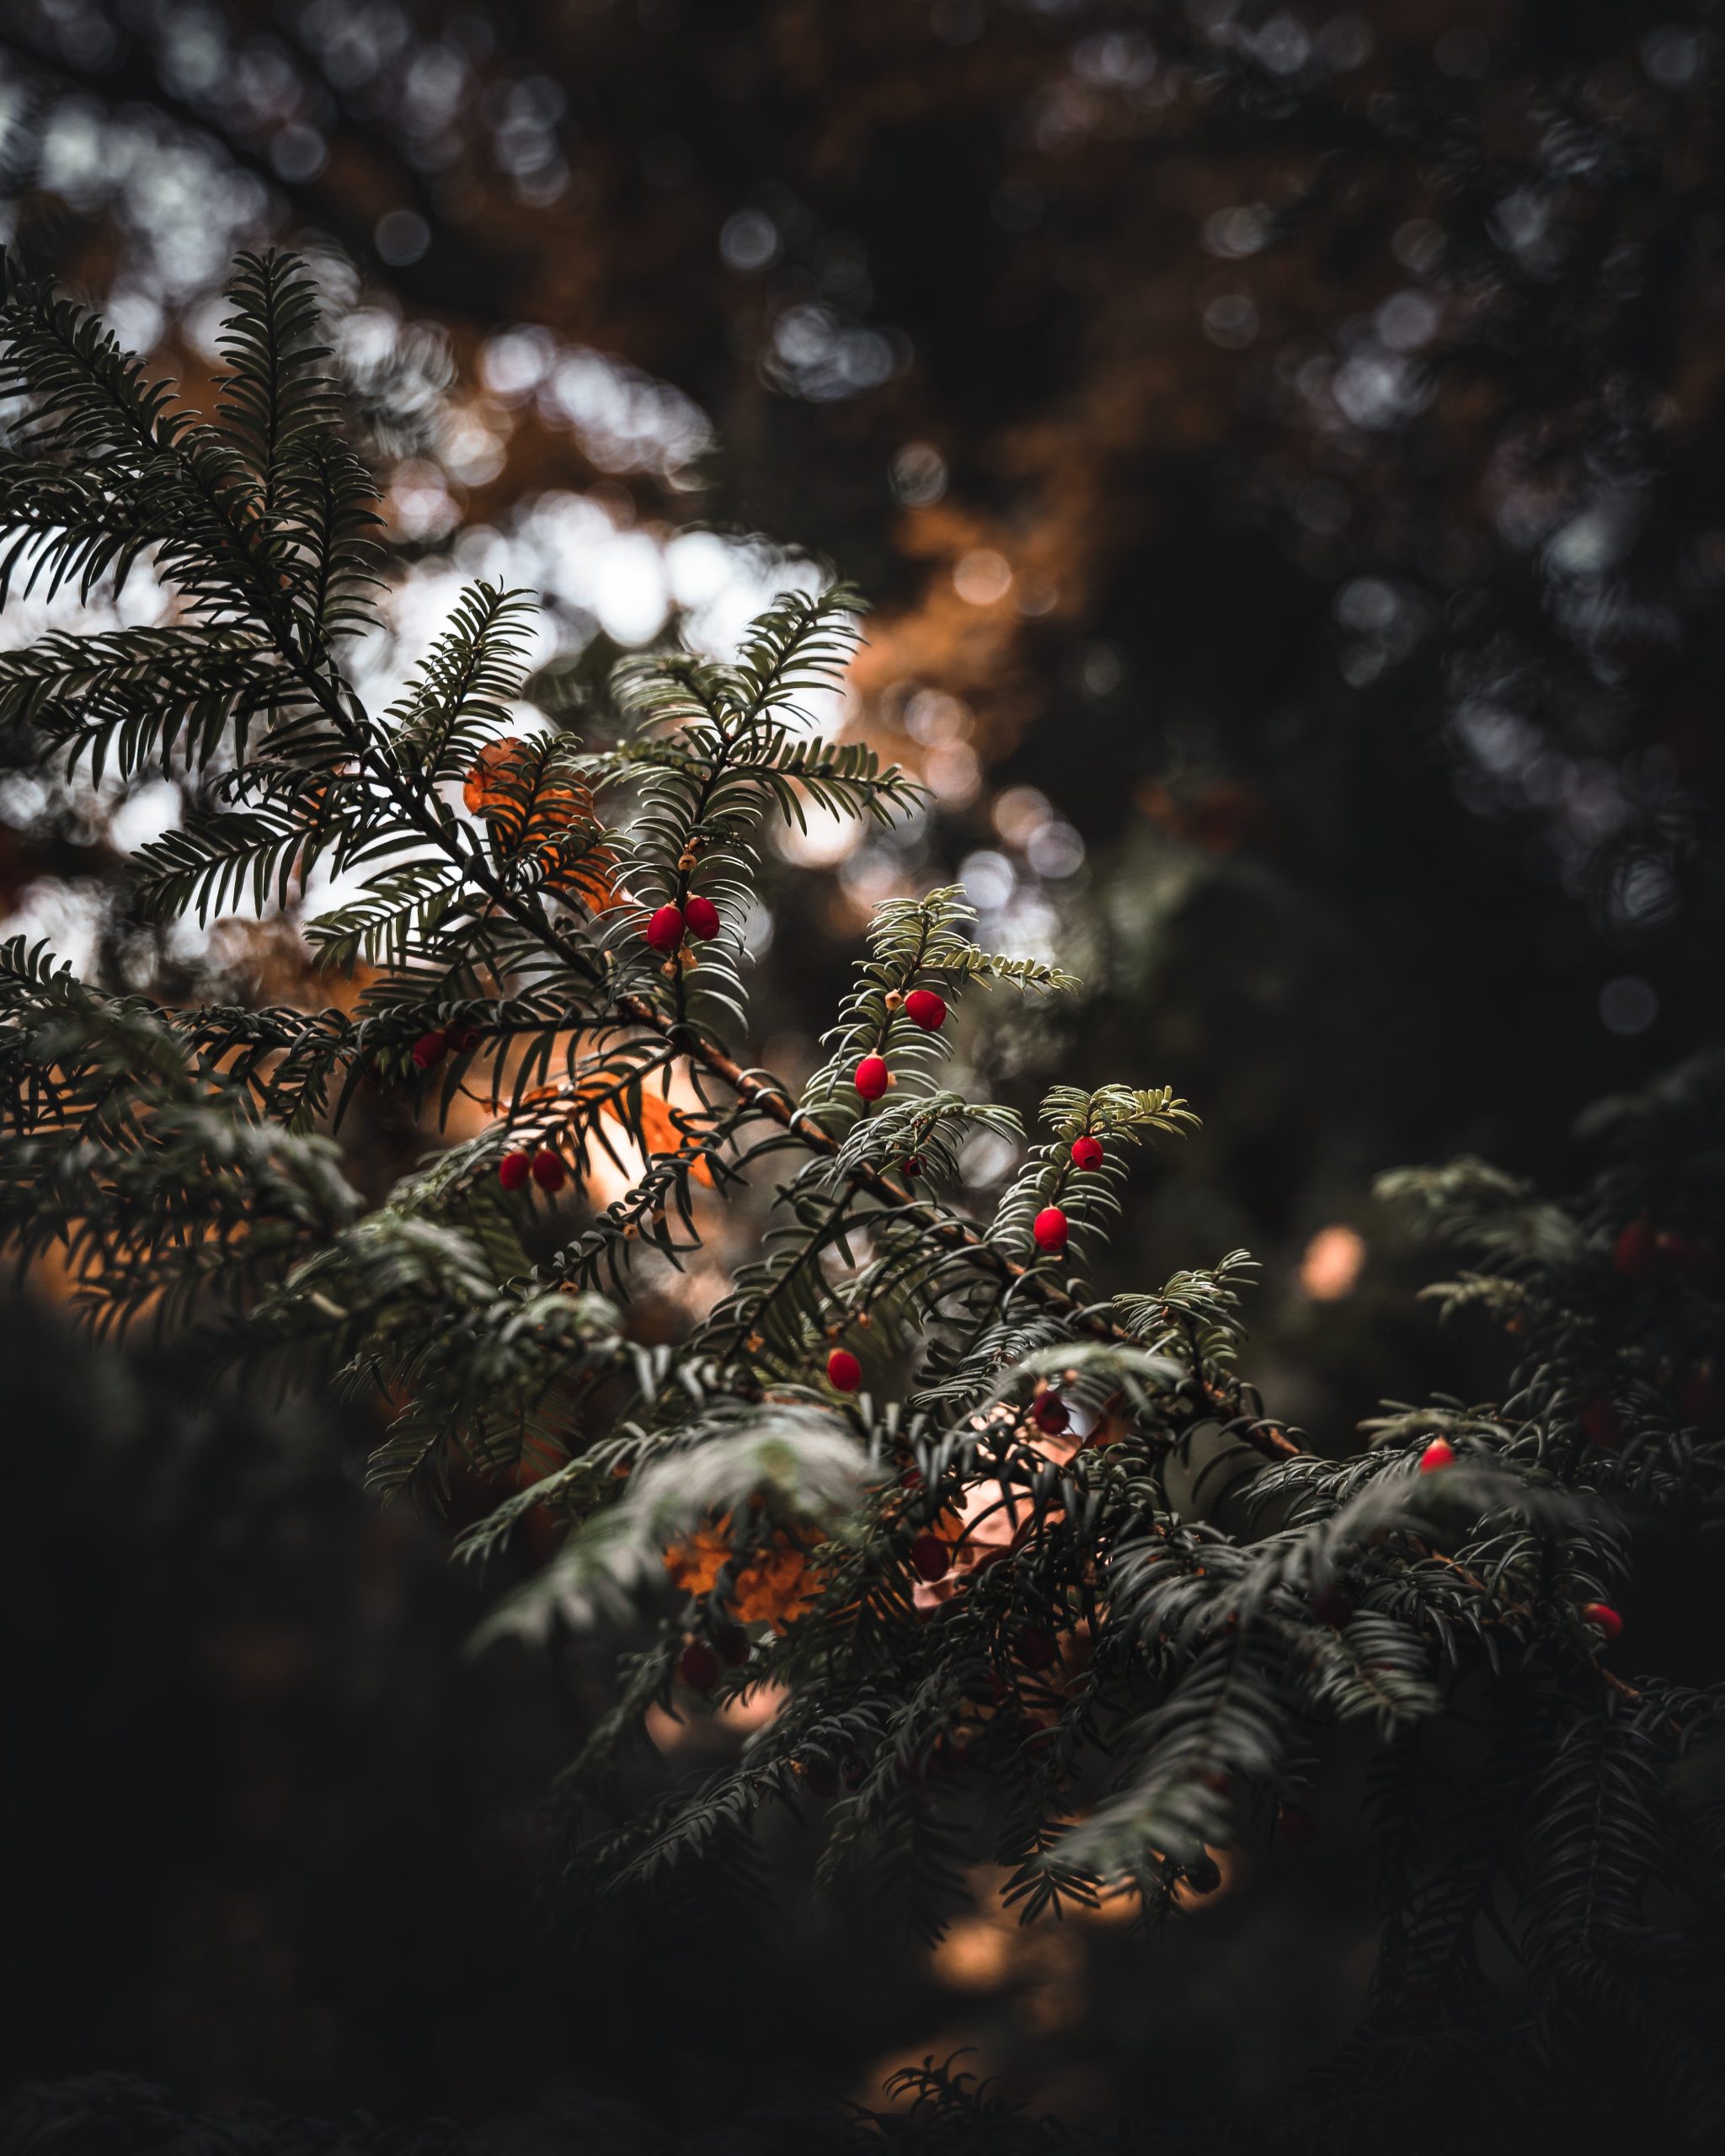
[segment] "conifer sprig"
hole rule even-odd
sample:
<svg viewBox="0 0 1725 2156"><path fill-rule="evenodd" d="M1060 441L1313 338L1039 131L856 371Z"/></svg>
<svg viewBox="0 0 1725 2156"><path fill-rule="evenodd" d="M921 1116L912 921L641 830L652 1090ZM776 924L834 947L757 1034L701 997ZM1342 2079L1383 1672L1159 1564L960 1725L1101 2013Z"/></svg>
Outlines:
<svg viewBox="0 0 1725 2156"><path fill-rule="evenodd" d="M1448 1311L1506 1323L1523 1359L1503 1401L1390 1407L1354 1450L1305 1451L1242 1378L1242 1251L1141 1291L1090 1284L1122 1222L1137 1150L1196 1122L1168 1087L1057 1086L991 1219L963 1199L963 1147L978 1132L1021 1146L1020 1123L948 1063L975 990L1057 995L1075 985L1058 968L983 950L956 887L884 905L804 1093L752 1066L745 936L772 827L817 812L885 824L917 798L912 782L814 718L855 648L859 601L840 586L776 601L729 663L665 648L617 670L612 742L523 723L527 601L476 584L391 710L368 710L345 663L382 566L366 473L346 442L304 271L269 255L238 265L216 418L186 413L88 318L8 265L0 292L0 388L27 408L0 474L0 571L85 593L151 555L180 611L160 628L55 634L0 659L0 719L24 757L106 781L168 776L191 808L136 863L138 904L161 920L304 905L314 871L357 886L305 931L318 965L361 978L341 1008L162 1004L104 991L19 942L0 950L0 1233L26 1268L55 1257L96 1324L150 1322L219 1381L235 1368L388 1402L372 1481L435 1502L459 1474L496 1494L462 1548L480 1561L537 1517L563 1540L499 1610L491 1633L626 1628L617 1699L569 1773L576 1902L718 1884L745 1914L763 1890L753 1822L768 1806L824 1826L821 1880L854 1876L932 1934L988 1854L1028 1914L1128 1893L1155 1915L1214 1888L1216 1854L1299 1819L1322 1731L1354 1721L1375 1737L1389 1916L1377 2015L1402 2042L1419 1986L1473 1996L1477 1925L1514 1897L1518 2028L1550 2043L1578 1999L1674 2001L1661 2027L1680 2031L1695 1951L1643 1914L1653 1882L1719 1923L1717 1822L1679 1770L1721 1733L1722 1700L1607 1661L1634 1588L1634 1526L1711 1533L1725 1506L1725 1396L1718 1358L1725 1081L1711 1063L1599 1120L1617 1155L1580 1199L1560 1205L1474 1161L1387 1179L1384 1197L1482 1263L1434 1291ZM742 1698L769 1685L781 1705L726 1764L618 1822L587 1813L649 1709ZM1489 1737L1493 1800L1415 1818L1397 1763L1481 1685L1506 1705ZM469 1131L368 1204L339 1140L364 1089L389 1089L440 1131L461 1108ZM759 1235L708 1307L649 1345L634 1305L650 1273L708 1253L730 1214Z"/></svg>

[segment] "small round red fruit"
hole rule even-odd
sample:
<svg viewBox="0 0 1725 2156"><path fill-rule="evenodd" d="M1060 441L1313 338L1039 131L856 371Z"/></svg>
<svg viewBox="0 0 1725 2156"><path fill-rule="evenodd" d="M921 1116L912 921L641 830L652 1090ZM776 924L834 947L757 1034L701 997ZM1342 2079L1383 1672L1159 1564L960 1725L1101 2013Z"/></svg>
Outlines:
<svg viewBox="0 0 1725 2156"><path fill-rule="evenodd" d="M709 939L718 935L720 929L720 919L717 908L708 898L697 894L687 898L683 909L683 919L689 932L698 938Z"/></svg>
<svg viewBox="0 0 1725 2156"><path fill-rule="evenodd" d="M827 1358L826 1373L829 1382L839 1391L848 1393L856 1391L860 1385L862 1372L859 1359L849 1350L840 1348L833 1350Z"/></svg>
<svg viewBox="0 0 1725 2156"><path fill-rule="evenodd" d="M1623 1630L1624 1621L1621 1614L1612 1606L1601 1603L1591 1603L1583 1608L1581 1614L1583 1618L1601 1633L1607 1641L1616 1641Z"/></svg>
<svg viewBox="0 0 1725 2156"><path fill-rule="evenodd" d="M1580 1418L1581 1428L1589 1444L1600 1449L1615 1450L1620 1449L1625 1438L1622 1425L1614 1402L1602 1396L1589 1401L1582 1412Z"/></svg>
<svg viewBox="0 0 1725 2156"><path fill-rule="evenodd" d="M449 1035L442 1030L432 1030L420 1036L411 1049L411 1059L417 1068L423 1071L431 1069L443 1059L449 1047Z"/></svg>
<svg viewBox="0 0 1725 2156"><path fill-rule="evenodd" d="M925 989L916 989L905 996L904 1006L906 1014L916 1026L927 1032L937 1031L944 1025L948 1014L948 1006L943 998L937 992Z"/></svg>
<svg viewBox="0 0 1725 2156"><path fill-rule="evenodd" d="M1033 1401L1031 1411L1032 1418L1039 1430L1048 1435L1060 1435L1070 1428L1071 1417L1066 1404L1058 1393L1047 1392Z"/></svg>
<svg viewBox="0 0 1725 2156"><path fill-rule="evenodd" d="M1092 1171L1100 1167L1104 1157L1104 1150L1100 1141L1092 1135L1087 1134L1080 1136L1073 1144L1071 1150L1071 1158L1075 1166L1083 1171Z"/></svg>
<svg viewBox="0 0 1725 2156"><path fill-rule="evenodd" d="M683 1683L695 1690L706 1691L711 1689L719 1675L719 1661L712 1646L702 1640L692 1640L684 1647L678 1665L678 1673Z"/></svg>
<svg viewBox="0 0 1725 2156"><path fill-rule="evenodd" d="M837 1773L831 1763L823 1759L812 1759L805 1763L799 1763L802 1778L811 1794L820 1800L830 1800L836 1794L838 1785Z"/></svg>
<svg viewBox="0 0 1725 2156"><path fill-rule="evenodd" d="M1445 1438L1439 1438L1429 1443L1420 1455L1418 1471L1423 1474L1429 1474L1445 1469L1453 1464L1457 1456L1454 1447Z"/></svg>
<svg viewBox="0 0 1725 2156"><path fill-rule="evenodd" d="M450 1044L458 1053L463 1054L471 1054L479 1047L483 1037L479 1028L469 1027L451 1033Z"/></svg>
<svg viewBox="0 0 1725 2156"><path fill-rule="evenodd" d="M660 907L650 918L645 932L648 943L656 952L668 953L676 950L681 940L685 926L685 915L676 905L667 904Z"/></svg>
<svg viewBox="0 0 1725 2156"><path fill-rule="evenodd" d="M1645 1278L1655 1270L1658 1261L1657 1239L1652 1229L1644 1220L1628 1223L1617 1235L1613 1246L1611 1261L1615 1271L1623 1278Z"/></svg>
<svg viewBox="0 0 1725 2156"><path fill-rule="evenodd" d="M1038 1249L1045 1254L1058 1255L1066 1248L1069 1222L1065 1213L1060 1207L1051 1206L1041 1209L1033 1223L1033 1236Z"/></svg>
<svg viewBox="0 0 1725 2156"><path fill-rule="evenodd" d="M567 1180L567 1168L556 1151L545 1148L537 1152L532 1158L531 1171L534 1181L541 1189L550 1194L560 1191Z"/></svg>
<svg viewBox="0 0 1725 2156"><path fill-rule="evenodd" d="M499 1182L506 1191L519 1191L527 1183L531 1172L531 1161L528 1155L523 1150L514 1150L505 1154L499 1164Z"/></svg>
<svg viewBox="0 0 1725 2156"><path fill-rule="evenodd" d="M946 1543L934 1534L924 1534L912 1544L909 1555L911 1566L919 1577L926 1582L933 1582L943 1578L951 1568L950 1552Z"/></svg>
<svg viewBox="0 0 1725 2156"><path fill-rule="evenodd" d="M857 1065L853 1078L857 1091L865 1101L873 1102L879 1099L887 1091L889 1075L884 1059L877 1054L865 1057Z"/></svg>

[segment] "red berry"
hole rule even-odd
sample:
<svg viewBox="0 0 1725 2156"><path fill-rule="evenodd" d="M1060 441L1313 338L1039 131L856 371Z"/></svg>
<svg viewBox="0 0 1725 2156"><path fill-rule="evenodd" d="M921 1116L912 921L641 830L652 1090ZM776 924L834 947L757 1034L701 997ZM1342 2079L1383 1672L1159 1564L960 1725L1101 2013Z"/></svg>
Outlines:
<svg viewBox="0 0 1725 2156"><path fill-rule="evenodd" d="M424 1034L415 1042L411 1051L411 1059L420 1070L429 1070L442 1059L449 1047L449 1036L442 1030L433 1030Z"/></svg>
<svg viewBox="0 0 1725 2156"><path fill-rule="evenodd" d="M719 1673L719 1661L712 1647L703 1640L692 1640L685 1646L678 1663L678 1673L683 1683L696 1690L707 1691L716 1682Z"/></svg>
<svg viewBox="0 0 1725 2156"><path fill-rule="evenodd" d="M1455 1449L1445 1438L1437 1438L1429 1444L1420 1456L1418 1471L1423 1474L1436 1472L1450 1465L1457 1457Z"/></svg>
<svg viewBox="0 0 1725 2156"><path fill-rule="evenodd" d="M687 899L683 908L683 919L689 932L701 939L710 939L719 932L720 919L716 907L710 899L695 894Z"/></svg>
<svg viewBox="0 0 1725 2156"><path fill-rule="evenodd" d="M526 1151L515 1150L505 1154L499 1164L499 1180L504 1188L510 1192L521 1190L527 1182L531 1171L531 1161Z"/></svg>
<svg viewBox="0 0 1725 2156"><path fill-rule="evenodd" d="M1712 1252L1703 1242L1675 1230L1660 1230L1653 1239L1658 1261L1666 1270L1690 1277L1704 1274L1712 1267Z"/></svg>
<svg viewBox="0 0 1725 2156"><path fill-rule="evenodd" d="M937 1031L944 1025L948 1014L948 1006L943 998L937 992L924 988L911 991L905 998L904 1006L906 1014L918 1027L929 1032Z"/></svg>
<svg viewBox="0 0 1725 2156"><path fill-rule="evenodd" d="M1645 1220L1627 1224L1619 1233L1613 1245L1611 1262L1616 1273L1626 1278L1642 1278L1653 1273L1658 1262L1657 1239Z"/></svg>
<svg viewBox="0 0 1725 2156"><path fill-rule="evenodd" d="M1607 1641L1615 1641L1622 1631L1624 1620L1619 1613L1610 1605L1600 1603L1592 1603L1584 1606L1581 1613L1583 1619L1601 1632Z"/></svg>
<svg viewBox="0 0 1725 2156"><path fill-rule="evenodd" d="M866 1101L873 1102L880 1098L888 1089L889 1072L884 1059L876 1054L864 1057L856 1067L853 1081L859 1095Z"/></svg>
<svg viewBox="0 0 1725 2156"><path fill-rule="evenodd" d="M645 931L647 942L654 951L668 953L675 950L682 940L686 917L676 905L667 904L660 907L651 917Z"/></svg>
<svg viewBox="0 0 1725 2156"><path fill-rule="evenodd" d="M1624 1432L1616 1408L1610 1399L1602 1396L1590 1401L1582 1412L1580 1418L1581 1428L1589 1444L1600 1449L1616 1450L1623 1444Z"/></svg>
<svg viewBox="0 0 1725 2156"><path fill-rule="evenodd" d="M1058 1435L1068 1430L1071 1420L1070 1412L1064 1400L1057 1393L1049 1392L1037 1399L1031 1408L1032 1418L1039 1430L1045 1434Z"/></svg>
<svg viewBox="0 0 1725 2156"><path fill-rule="evenodd" d="M1033 1224L1033 1235L1039 1250L1046 1254L1058 1255L1065 1249L1068 1233L1067 1216L1059 1207L1049 1206L1038 1214Z"/></svg>
<svg viewBox="0 0 1725 2156"><path fill-rule="evenodd" d="M932 1582L944 1577L950 1569L951 1559L948 1545L936 1535L926 1534L920 1537L911 1545L910 1559L912 1567L923 1580Z"/></svg>
<svg viewBox="0 0 1725 2156"><path fill-rule="evenodd" d="M1016 1635L1014 1644L1017 1658L1027 1668L1033 1672L1039 1672L1050 1667L1057 1657L1058 1649L1055 1640L1045 1631L1037 1627L1025 1627Z"/></svg>
<svg viewBox="0 0 1725 2156"><path fill-rule="evenodd" d="M457 1052L463 1054L471 1054L481 1044L482 1035L478 1028L468 1027L451 1034L450 1038L451 1044Z"/></svg>
<svg viewBox="0 0 1725 2156"><path fill-rule="evenodd" d="M855 1392L860 1385L862 1372L859 1360L851 1351L840 1348L831 1351L827 1359L826 1372L829 1382L838 1390L846 1393Z"/></svg>
<svg viewBox="0 0 1725 2156"><path fill-rule="evenodd" d="M830 1799L836 1795L838 1785L836 1773L830 1762L815 1758L806 1763L799 1763L803 1779L812 1795L823 1800Z"/></svg>
<svg viewBox="0 0 1725 2156"><path fill-rule="evenodd" d="M1093 1135L1083 1134L1072 1144L1071 1156L1073 1164L1081 1171L1094 1171L1101 1166L1104 1157L1104 1150L1100 1141Z"/></svg>
<svg viewBox="0 0 1725 2156"><path fill-rule="evenodd" d="M531 1161L531 1171L534 1182L548 1193L554 1193L562 1189L567 1180L567 1168L558 1155L548 1147L537 1151Z"/></svg>
<svg viewBox="0 0 1725 2156"><path fill-rule="evenodd" d="M1283 1838L1291 1848L1302 1848L1311 1845L1318 1838L1318 1823L1311 1813L1300 1807L1284 1804L1279 1808L1278 1826Z"/></svg>

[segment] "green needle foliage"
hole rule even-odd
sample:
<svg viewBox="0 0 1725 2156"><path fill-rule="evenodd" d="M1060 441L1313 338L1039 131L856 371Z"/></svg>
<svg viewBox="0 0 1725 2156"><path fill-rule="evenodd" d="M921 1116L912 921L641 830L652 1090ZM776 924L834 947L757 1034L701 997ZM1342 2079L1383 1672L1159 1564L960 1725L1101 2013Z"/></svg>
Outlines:
<svg viewBox="0 0 1725 2156"><path fill-rule="evenodd" d="M1217 1853L1297 1822L1322 1731L1354 1722L1375 1732L1386 1917L1370 2046L1410 2087L1463 2039L1583 2060L1595 2044L1639 2049L1677 2137L1717 2126L1721 1700L1606 1655L1646 1530L1696 1546L1720 1524L1725 1430L1719 1353L1725 1068L1710 1064L1603 1118L1613 1162L1575 1203L1547 1203L1477 1162L1390 1179L1386 1193L1485 1265L1439 1292L1510 1326L1522 1364L1503 1401L1393 1409L1343 1458L1304 1449L1240 1377L1242 1252L1131 1294L1092 1288L1135 1152L1195 1119L1165 1086L1055 1087L1032 1145L1009 1110L952 1089L943 1011L984 995L1059 995L1067 975L979 949L959 889L884 905L804 1091L751 1065L743 933L766 832L815 808L889 822L916 790L861 744L821 739L798 702L844 671L859 605L843 588L778 601L729 664L667 649L618 669L607 740L508 732L524 682L525 598L475 585L393 709L367 710L347 663L386 570L365 470L345 443L304 272L280 255L239 264L216 417L191 414L75 307L8 267L0 390L22 410L0 477L5 578L86 595L148 555L179 598L169 627L56 636L0 658L0 714L25 754L90 776L162 774L195 793L198 813L142 855L142 902L163 921L296 901L314 867L341 873L355 895L305 930L324 967L364 974L351 1008L167 1007L96 991L38 947L0 953L3 1233L26 1266L54 1255L97 1326L154 1326L222 1383L240 1370L387 1401L376 1484L436 1502L458 1470L490 1480L498 1502L460 1545L474 1561L514 1552L493 1635L622 1630L617 1702L568 1774L570 1899L585 1909L652 1892L745 1913L762 1892L758 1818L775 1812L820 1834L822 1881L857 1877L932 1935L963 1898L966 1866L991 1857L1026 1915L1129 1894L1152 1918L1215 1887ZM394 1085L438 1119L478 1101L483 1125L368 1203L344 1177L337 1135L360 1087ZM622 1773L654 1704L686 1712L773 1687L779 1705L724 1766L633 1802ZM682 1265L739 1205L766 1209L766 1229L718 1300L671 1346L646 1344L631 1315L645 1251ZM1019 1147L1020 1164L991 1218L965 1209L959 1161L979 1133ZM1432 1762L1459 1716L1482 1758L1471 1779ZM536 1570L514 1545L536 1515L560 1538ZM893 1083L867 1098L857 1068L879 1056ZM600 1205L598 1165L628 1187Z"/></svg>

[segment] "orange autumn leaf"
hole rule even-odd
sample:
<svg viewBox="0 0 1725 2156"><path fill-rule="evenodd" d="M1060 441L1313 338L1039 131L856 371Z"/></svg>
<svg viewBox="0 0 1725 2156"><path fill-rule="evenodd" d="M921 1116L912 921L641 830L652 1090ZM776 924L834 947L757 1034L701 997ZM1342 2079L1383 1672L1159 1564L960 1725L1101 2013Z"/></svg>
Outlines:
<svg viewBox="0 0 1725 2156"><path fill-rule="evenodd" d="M766 1622L775 1632L782 1634L819 1598L822 1583L809 1566L804 1552L790 1545L772 1553L759 1564L742 1570L731 1605L740 1622Z"/></svg>
<svg viewBox="0 0 1725 2156"><path fill-rule="evenodd" d="M463 800L469 812L494 820L517 816L526 803L526 767L532 753L527 742L521 737L510 735L483 746L464 781Z"/></svg>
<svg viewBox="0 0 1725 2156"><path fill-rule="evenodd" d="M782 1635L819 1595L822 1582L809 1566L805 1546L786 1529L774 1529L768 1548L755 1553L733 1576L731 1590L724 1607L741 1623L764 1622ZM667 1549L662 1560L674 1585L697 1595L711 1593L733 1554L729 1515L724 1515Z"/></svg>
<svg viewBox="0 0 1725 2156"><path fill-rule="evenodd" d="M547 777L533 744L513 735L485 744L465 778L462 798L468 810L498 826L502 838L512 850L536 847L547 867L555 867L561 855L561 835L576 824L592 824L597 819L590 787L565 771ZM617 895L615 857L608 848L596 845L579 859L557 870L550 878L550 888L574 894L595 910L613 903Z"/></svg>
<svg viewBox="0 0 1725 2156"><path fill-rule="evenodd" d="M730 1555L728 1514L717 1522L698 1527L692 1535L670 1545L665 1552L663 1561L674 1585L692 1593L704 1594L711 1591Z"/></svg>

